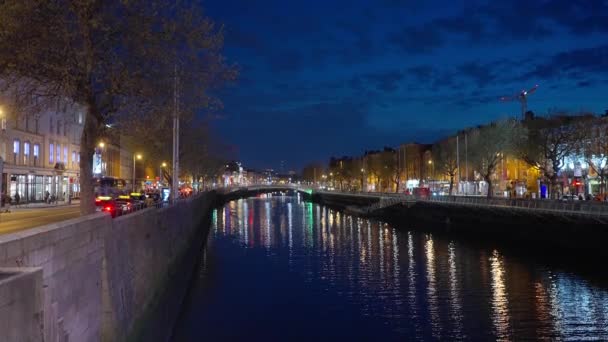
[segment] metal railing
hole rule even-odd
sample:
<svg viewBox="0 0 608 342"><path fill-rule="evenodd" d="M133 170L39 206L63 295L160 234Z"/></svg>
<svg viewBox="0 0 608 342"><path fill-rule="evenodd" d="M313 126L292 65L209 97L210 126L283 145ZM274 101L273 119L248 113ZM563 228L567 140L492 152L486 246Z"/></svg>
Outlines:
<svg viewBox="0 0 608 342"><path fill-rule="evenodd" d="M608 203L593 201L566 201L543 199L525 199L497 198L454 196L441 196L419 197L396 193L381 193L377 192L373 193L350 192L323 191L320 193L349 196L353 196L371 198L379 198L379 201L371 205L358 209L365 211L372 211L394 205L400 203L412 203L421 202L434 203L446 205L461 206L491 207L509 209L560 214L580 215L600 217L608 216Z"/></svg>
<svg viewBox="0 0 608 342"><path fill-rule="evenodd" d="M583 215L587 216L608 217L608 203L593 201L578 201L572 200L566 201L545 199L491 198L476 196L441 196L419 197L401 193L367 192L354 191L348 192L321 190L313 189L314 193L353 196L365 198L378 198L378 202L364 207L348 206L353 210L369 212L401 203L409 203L424 202L458 206L493 207L525 211L544 212L558 214ZM236 186L221 188L225 192L229 192L241 190L257 190L282 188L305 191L312 187L289 184L278 184L276 185L262 185Z"/></svg>

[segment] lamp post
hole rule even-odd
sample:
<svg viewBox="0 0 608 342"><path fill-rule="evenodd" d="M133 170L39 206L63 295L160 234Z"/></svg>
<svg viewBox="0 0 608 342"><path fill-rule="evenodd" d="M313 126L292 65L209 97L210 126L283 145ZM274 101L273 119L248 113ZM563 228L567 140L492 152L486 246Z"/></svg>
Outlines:
<svg viewBox="0 0 608 342"><path fill-rule="evenodd" d="M133 193L135 190L135 184L136 166L136 159L141 160L142 157L141 154L134 154L133 157L133 171L132 188Z"/></svg>
<svg viewBox="0 0 608 342"><path fill-rule="evenodd" d="M431 185L432 184L432 180L434 171L433 168L434 168L433 163L431 159L428 160L430 174L429 175L429 187L431 190L432 191L433 189Z"/></svg>
<svg viewBox="0 0 608 342"><path fill-rule="evenodd" d="M4 161L0 155L0 206L2 206L3 189L2 188L2 180L4 164ZM1 107L0 109L0 122L2 133L4 133L6 129L6 119L3 111Z"/></svg>
<svg viewBox="0 0 608 342"><path fill-rule="evenodd" d="M104 157L103 149L104 151L105 144L104 142L100 142L98 146L99 146L100 150L101 169L101 175L104 176L106 175L103 159Z"/></svg>
<svg viewBox="0 0 608 342"><path fill-rule="evenodd" d="M162 179L163 177L162 172L162 168L164 168L168 165L164 162L159 166L159 184L162 185Z"/></svg>
<svg viewBox="0 0 608 342"><path fill-rule="evenodd" d="M361 192L365 191L364 190L364 179L365 169L363 168L361 168Z"/></svg>

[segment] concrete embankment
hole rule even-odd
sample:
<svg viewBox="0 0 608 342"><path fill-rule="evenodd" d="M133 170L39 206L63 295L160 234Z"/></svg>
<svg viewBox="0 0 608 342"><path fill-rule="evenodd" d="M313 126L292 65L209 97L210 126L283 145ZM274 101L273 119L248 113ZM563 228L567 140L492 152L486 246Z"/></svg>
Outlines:
<svg viewBox="0 0 608 342"><path fill-rule="evenodd" d="M483 239L501 241L509 241L526 244L544 249L567 250L596 255L608 255L608 250L604 247L608 241L608 225L599 220L597 216L580 213L565 213L530 210L496 206L475 206L420 201L408 203L398 203L369 212L365 215L379 219L404 228L428 231L439 231L470 236ZM349 211L354 214L360 214L355 208L363 208L379 201L379 198L371 196L366 199L346 194L315 193L312 200L339 209Z"/></svg>
<svg viewBox="0 0 608 342"><path fill-rule="evenodd" d="M215 193L209 193L163 209L149 209L112 220L107 214L96 214L11 234L0 236L0 321L0 341L78 341L117 341L142 339L164 341L169 338L196 262L208 230L207 220L212 206L216 205L217 197ZM15 312L19 312L19 320L12 319Z"/></svg>

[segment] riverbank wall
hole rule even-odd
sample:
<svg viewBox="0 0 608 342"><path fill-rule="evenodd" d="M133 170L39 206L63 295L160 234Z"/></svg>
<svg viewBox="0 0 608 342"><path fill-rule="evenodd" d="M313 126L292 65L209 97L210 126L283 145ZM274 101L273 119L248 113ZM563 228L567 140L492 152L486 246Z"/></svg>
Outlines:
<svg viewBox="0 0 608 342"><path fill-rule="evenodd" d="M439 231L453 234L466 235L481 239L514 242L527 246L556 250L565 250L594 255L608 255L605 245L608 241L608 226L596 216L582 213L538 211L498 206L476 206L463 204L422 201L398 201L388 206L363 213L353 209L370 207L381 200L376 196L353 195L334 193L315 193L312 197L313 201L357 215L372 217L398 226L425 231Z"/></svg>
<svg viewBox="0 0 608 342"><path fill-rule="evenodd" d="M105 213L100 213L0 236L0 268L24 268L35 271L28 288L29 297L9 291L9 302L28 297L40 299L18 305L24 313L19 321L10 326L12 335L0 329L0 341L37 341L36 335L45 341L106 341L145 340L166 341L170 337L196 263L196 252L200 252L208 231L207 221L210 214L210 208L216 204L217 194L211 192L162 209L152 208L114 219ZM0 311L0 322L12 321L9 310ZM37 283L34 275L39 273L41 281ZM16 340L6 336L17 336ZM147 335L152 330L155 335Z"/></svg>

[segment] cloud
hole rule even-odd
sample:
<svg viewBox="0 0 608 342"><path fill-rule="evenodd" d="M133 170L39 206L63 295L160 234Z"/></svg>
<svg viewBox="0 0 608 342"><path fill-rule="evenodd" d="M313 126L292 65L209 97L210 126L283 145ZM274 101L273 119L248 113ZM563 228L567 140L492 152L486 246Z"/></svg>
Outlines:
<svg viewBox="0 0 608 342"><path fill-rule="evenodd" d="M268 66L271 71L280 73L287 72L294 72L300 70L304 65L304 58L303 54L299 51L294 49L287 49L283 50L280 50L268 56Z"/></svg>
<svg viewBox="0 0 608 342"><path fill-rule="evenodd" d="M588 74L603 74L608 73L608 44L590 48L577 49L556 54L544 61L535 65L529 70L519 77L519 79L555 79L564 77Z"/></svg>
<svg viewBox="0 0 608 342"><path fill-rule="evenodd" d="M460 74L472 80L479 87L483 87L495 80L497 76L493 71L494 69L492 65L485 65L478 62L468 62L460 65L457 69Z"/></svg>
<svg viewBox="0 0 608 342"><path fill-rule="evenodd" d="M399 82L404 78L404 74L398 70L391 70L389 71L378 72L365 74L363 77L369 82L373 83L376 88L377 89L384 92L393 92L399 88Z"/></svg>
<svg viewBox="0 0 608 342"><path fill-rule="evenodd" d="M398 32L394 33L390 36L389 41L404 51L410 53L428 53L444 45L445 41L442 31L432 24L430 25L407 27Z"/></svg>
<svg viewBox="0 0 608 342"><path fill-rule="evenodd" d="M594 32L608 33L608 1L602 0L575 1L567 0L532 1L528 0L511 0L509 1L491 1L465 6L454 14L435 18L417 25L409 25L398 30L389 36L389 43L409 53L429 53L445 45L459 37L464 37L466 42L477 44L494 44L507 41L522 40L539 40L547 37L565 32L577 35L587 35Z"/></svg>

